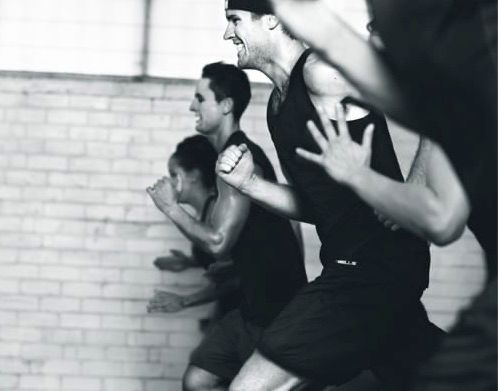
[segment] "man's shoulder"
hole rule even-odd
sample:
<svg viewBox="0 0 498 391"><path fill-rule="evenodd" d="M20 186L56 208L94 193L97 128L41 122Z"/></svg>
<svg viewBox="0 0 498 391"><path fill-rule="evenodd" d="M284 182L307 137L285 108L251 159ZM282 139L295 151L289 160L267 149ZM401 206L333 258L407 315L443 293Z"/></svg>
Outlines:
<svg viewBox="0 0 498 391"><path fill-rule="evenodd" d="M348 84L337 69L320 59L316 53L311 53L306 60L303 69L303 75L304 81L309 93L313 95L319 96L338 95L338 92L342 92L347 89Z"/></svg>

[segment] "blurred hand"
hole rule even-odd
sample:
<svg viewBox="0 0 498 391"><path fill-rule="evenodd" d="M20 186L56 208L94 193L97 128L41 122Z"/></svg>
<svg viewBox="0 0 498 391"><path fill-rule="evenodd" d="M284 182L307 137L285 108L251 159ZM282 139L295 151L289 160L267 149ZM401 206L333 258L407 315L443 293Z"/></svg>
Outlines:
<svg viewBox="0 0 498 391"><path fill-rule="evenodd" d="M160 290L156 290L153 297L149 302L147 306L147 313L154 313L161 312L168 313L177 312L185 308L184 297L174 293Z"/></svg>
<svg viewBox="0 0 498 391"><path fill-rule="evenodd" d="M399 229L401 227L386 217L376 210L374 210L375 215L376 215L378 220L387 228L393 231L395 231Z"/></svg>
<svg viewBox="0 0 498 391"><path fill-rule="evenodd" d="M297 154L305 159L314 163L322 167L330 177L340 183L348 185L352 182L354 177L365 167L370 166L371 152L371 147L374 127L373 124L368 125L364 132L362 143L359 144L352 140L350 134L342 105L338 104L336 107L336 118L338 125L338 131L337 133L330 121L323 110L318 107L317 111L326 136L323 136L314 123L309 121L307 125L310 132L318 146L321 152L320 154L313 153L299 148L296 149Z"/></svg>
<svg viewBox="0 0 498 391"><path fill-rule="evenodd" d="M191 267L194 265L190 257L188 257L183 251L173 249L169 251L171 255L166 256L158 257L154 260L154 264L159 270L168 271L179 272Z"/></svg>
<svg viewBox="0 0 498 391"><path fill-rule="evenodd" d="M207 270L205 276L211 279L215 282L220 279L224 279L228 275L234 274L234 265L233 260L229 259L227 260L219 260L209 265Z"/></svg>
<svg viewBox="0 0 498 391"><path fill-rule="evenodd" d="M149 195L155 204L157 208L163 212L165 212L167 208L177 204L178 200L178 192L175 190L171 181L168 177L161 177L153 186L147 187L146 191Z"/></svg>

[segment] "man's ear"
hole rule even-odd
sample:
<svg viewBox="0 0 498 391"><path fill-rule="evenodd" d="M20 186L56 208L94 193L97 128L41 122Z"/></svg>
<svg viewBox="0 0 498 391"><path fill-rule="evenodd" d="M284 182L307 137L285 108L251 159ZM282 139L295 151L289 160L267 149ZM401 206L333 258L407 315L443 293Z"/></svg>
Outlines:
<svg viewBox="0 0 498 391"><path fill-rule="evenodd" d="M226 97L228 98L224 98L222 102L223 106L223 113L226 114L232 113L234 108L234 102L232 98L230 97Z"/></svg>
<svg viewBox="0 0 498 391"><path fill-rule="evenodd" d="M270 30L272 30L276 28L276 27L280 25L280 22L278 18L274 15L269 14L263 16L266 20L266 22Z"/></svg>

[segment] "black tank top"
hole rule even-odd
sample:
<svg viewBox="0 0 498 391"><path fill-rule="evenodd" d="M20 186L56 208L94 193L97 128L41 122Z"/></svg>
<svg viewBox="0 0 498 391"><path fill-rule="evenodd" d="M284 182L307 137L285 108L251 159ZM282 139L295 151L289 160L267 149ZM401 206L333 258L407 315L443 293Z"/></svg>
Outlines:
<svg viewBox="0 0 498 391"><path fill-rule="evenodd" d="M264 326L273 319L307 281L302 254L296 237L289 221L270 212L255 203L251 203L249 214L245 224L231 252L241 283L241 287L244 296L242 301L241 308L244 318ZM271 163L261 148L250 140L242 131L237 131L230 136L225 145L224 150L231 145L246 144L253 155L254 161L262 170L264 178L276 182L276 177Z"/></svg>
<svg viewBox="0 0 498 391"><path fill-rule="evenodd" d="M322 244L320 255L322 263L328 268L334 268L334 275L346 282L375 283L389 281L395 281L403 284L408 283L419 290L427 288L430 256L427 243L404 230L390 231L381 224L374 214L372 208L362 201L353 191L331 179L322 168L299 157L295 151L298 146L317 153L318 147L306 127L306 121L311 119L319 126L319 118L308 94L303 75L303 68L310 51L306 50L299 59L291 72L287 94L281 105L278 113L273 112L272 105L273 92L268 107L267 114L268 126L282 166L286 172L303 202L305 212L315 225ZM375 171L399 181L403 179L384 117L372 110L366 117L348 122L352 138L361 143L364 128L371 123L375 124L372 152L371 166ZM337 259L356 263L353 264L336 263Z"/></svg>

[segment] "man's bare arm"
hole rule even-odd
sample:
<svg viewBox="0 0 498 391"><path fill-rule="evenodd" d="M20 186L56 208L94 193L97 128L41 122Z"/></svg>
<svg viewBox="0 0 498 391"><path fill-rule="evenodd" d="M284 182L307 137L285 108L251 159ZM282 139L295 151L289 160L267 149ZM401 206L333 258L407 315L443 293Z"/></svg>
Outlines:
<svg viewBox="0 0 498 391"><path fill-rule="evenodd" d="M264 179L261 175L254 171L254 165L252 155L245 144L239 146L231 146L220 155L217 164L217 173L222 180L245 195L258 204L272 212L287 218L299 221L310 221L304 212L301 201L292 186L284 184L274 183Z"/></svg>
<svg viewBox="0 0 498 391"><path fill-rule="evenodd" d="M167 195L173 192L170 190L171 184L169 181L159 182L153 187L147 190L158 208L173 222L188 239L205 251L218 258L222 258L228 255L238 236L244 225L248 215L251 201L237 191L221 181L218 181L218 195L211 213L206 222L201 222L195 219L191 216L172 198Z"/></svg>

